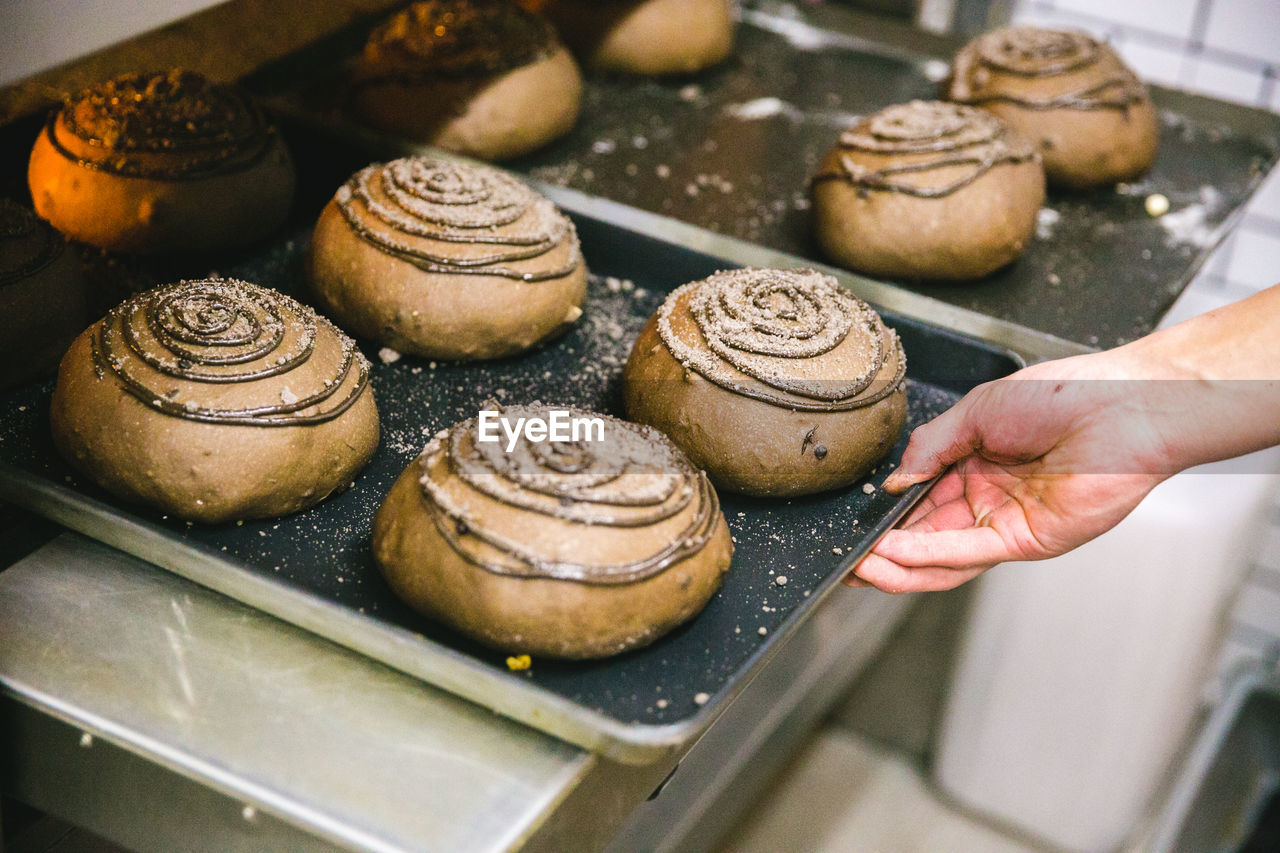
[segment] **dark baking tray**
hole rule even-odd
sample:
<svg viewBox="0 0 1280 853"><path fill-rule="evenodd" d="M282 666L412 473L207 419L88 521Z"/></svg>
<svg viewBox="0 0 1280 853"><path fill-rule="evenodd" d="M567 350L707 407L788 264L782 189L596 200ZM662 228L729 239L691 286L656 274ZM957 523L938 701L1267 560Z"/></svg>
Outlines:
<svg viewBox="0 0 1280 853"><path fill-rule="evenodd" d="M807 181L850 119L902 100L935 98L946 65L922 53L876 50L874 43L850 37L852 20L843 10L790 4L747 3L734 61L694 80L668 82L592 79L579 123L568 137L510 166L531 176L656 212L795 255L819 259L807 210ZM1155 87L1152 93L1161 112L1162 145L1151 172L1134 184L1082 193L1050 190L1038 235L1018 262L979 281L965 284L894 283L945 302L1091 346L1112 347L1152 331L1220 240L1280 154L1280 115ZM1145 211L1146 196L1160 192L1171 201L1171 214L1156 220ZM670 173L666 180L655 177L663 164Z"/></svg>
<svg viewBox="0 0 1280 853"><path fill-rule="evenodd" d="M698 76L663 81L601 77L588 80L579 124L567 137L508 166L543 181L654 212L793 255L822 259L811 237L806 185L817 163L855 117L897 102L936 96L953 43L915 33L897 48L871 37L868 19L830 5L747 1L733 59ZM1153 94L1162 112L1162 145L1151 174L1120 191L1050 192L1040 234L1018 262L978 282L946 285L901 281L893 283L947 303L1089 346L1110 347L1151 332L1225 233L1280 153L1280 115L1156 87ZM253 81L258 89L295 109L333 116L344 85L341 60L358 52L369 25L363 24L261 72ZM1156 192L1168 197L1172 212L1159 221L1146 214L1145 198Z"/></svg>
<svg viewBox="0 0 1280 853"><path fill-rule="evenodd" d="M710 255L587 217L575 217L593 279L585 316L572 332L526 357L468 366L407 358L384 365L367 345L384 432L379 450L351 489L308 511L277 520L205 527L191 525L120 503L70 471L56 456L48 436L47 411L51 382L20 389L0 399L0 498L39 513L530 725L626 762L654 761L694 738L870 545L909 509L921 490L900 498L861 490L864 483L878 484L902 453L906 432L887 463L849 489L809 498L775 502L724 496L723 507L738 548L724 585L697 619L645 649L600 662L566 664L537 659L528 672L509 673L504 657L408 610L391 593L370 561L370 521L385 492L433 432L471 414L490 396L513 404L539 400L620 413L618 379L632 340L666 293L676 286L733 264ZM342 178L366 162L365 154L294 137L304 191L290 226L273 239L250 250L217 258L178 258L147 262L89 254L91 270L108 289L134 287L217 271L305 297L301 264L315 215ZM1019 362L999 348L892 314L885 315L903 338L909 361L910 427L937 415L968 387L1014 370Z"/></svg>

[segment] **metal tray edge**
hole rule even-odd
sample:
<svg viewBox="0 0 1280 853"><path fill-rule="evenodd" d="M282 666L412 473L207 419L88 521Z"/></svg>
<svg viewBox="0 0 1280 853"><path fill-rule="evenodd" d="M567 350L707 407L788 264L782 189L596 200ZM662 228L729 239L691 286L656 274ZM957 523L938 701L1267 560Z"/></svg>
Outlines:
<svg viewBox="0 0 1280 853"><path fill-rule="evenodd" d="M1021 365L1091 352L1094 348L1016 324L990 317L835 267L724 235L688 223L575 190L544 183L521 175L528 184L566 210L706 253L743 266L792 268L808 267L832 276L851 292L878 308L959 333L1002 349Z"/></svg>
<svg viewBox="0 0 1280 853"><path fill-rule="evenodd" d="M774 250L643 209L535 179L521 172L512 173L566 211L722 258L729 263L755 267L812 268L835 277L846 289L875 306L1001 347L1021 365L1092 352L1095 348L949 304L896 286L798 256ZM270 99L265 103L289 122L353 144L369 152L372 159L424 155L457 162L493 167L487 163L377 131L355 127L295 110L289 102Z"/></svg>
<svg viewBox="0 0 1280 853"><path fill-rule="evenodd" d="M146 523L117 517L107 505L67 487L34 479L6 463L0 463L0 499L14 503L64 526L353 651L511 719L628 766L653 764L681 753L708 728L796 632L804 620L797 613L784 620L775 633L775 639L747 661L744 675L696 714L678 723L658 725L626 724L543 690L514 676L506 676L471 661L466 656L405 631L366 618L300 590L264 578L204 548L174 541L162 529ZM913 508L930 484L914 486L872 530L866 548L849 553L834 571L812 591L816 607L879 539ZM374 624L352 632L346 626L367 621ZM430 644L433 655L421 654L423 644Z"/></svg>
<svg viewBox="0 0 1280 853"><path fill-rule="evenodd" d="M546 692L516 677L497 673L444 646L431 643L433 655L421 655L421 646L431 641L372 620L358 632L346 628L366 618L300 590L264 578L197 546L176 542L157 527L113 515L109 507L72 489L34 480L8 464L0 462L0 500L9 501L85 535L165 569L184 578L424 681L428 685L481 705L511 719L627 765L653 764L680 751L702 733L719 714L729 696L680 723L660 725L626 724Z"/></svg>

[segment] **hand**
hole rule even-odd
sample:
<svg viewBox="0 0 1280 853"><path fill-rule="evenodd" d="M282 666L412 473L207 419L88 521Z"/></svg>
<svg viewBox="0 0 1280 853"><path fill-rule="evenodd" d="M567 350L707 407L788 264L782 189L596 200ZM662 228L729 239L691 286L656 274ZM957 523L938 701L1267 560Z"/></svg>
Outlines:
<svg viewBox="0 0 1280 853"><path fill-rule="evenodd" d="M1116 526L1160 481L1186 468L1280 444L1280 284L1257 294L1110 351L1040 364L974 390L949 411L914 432L900 467L884 483L892 493L943 475L898 529L888 533L845 581L895 592L950 589L1003 561L1041 559L1064 553Z"/></svg>
<svg viewBox="0 0 1280 853"><path fill-rule="evenodd" d="M1180 409L1188 383L1121 381L1139 371L1113 352L1039 364L1007 378L978 387L946 413L914 431L900 467L884 482L885 489L896 493L943 474L899 528L886 535L845 581L852 586L872 585L888 593L951 589L1003 561L1040 559L1059 555L1105 532L1126 516L1154 486L1183 466L1166 434L1178 419L1156 416Z"/></svg>

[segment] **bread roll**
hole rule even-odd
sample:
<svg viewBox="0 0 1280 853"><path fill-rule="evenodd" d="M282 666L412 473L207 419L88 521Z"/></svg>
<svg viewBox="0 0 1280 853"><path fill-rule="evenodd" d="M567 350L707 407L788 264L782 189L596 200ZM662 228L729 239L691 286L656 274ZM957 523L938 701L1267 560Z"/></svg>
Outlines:
<svg viewBox="0 0 1280 853"><path fill-rule="evenodd" d="M834 279L811 270L741 269L720 273L674 290L640 334L623 372L623 394L629 418L659 428L724 490L762 496L792 496L842 487L859 479L894 446L906 418L905 357L897 336L871 308L842 289Z"/></svg>
<svg viewBox="0 0 1280 853"><path fill-rule="evenodd" d="M546 21L516 6L513 0L423 0L398 13L371 34L355 71L351 107L359 118L370 125L451 151L488 160L509 159L536 149L570 131L580 108L582 84L579 68Z"/></svg>
<svg viewBox="0 0 1280 853"><path fill-rule="evenodd" d="M53 442L66 460L113 494L188 520L211 523L282 515L310 506L348 485L373 454L380 430L366 361L350 339L314 311L274 291L231 279L207 279L164 286L128 299L78 337L62 361L50 411Z"/></svg>
<svg viewBox="0 0 1280 853"><path fill-rule="evenodd" d="M1149 169L1158 146L1158 119L1146 88L1110 47L1082 33L1025 26L1002 29L979 37L963 48L955 57L948 98L980 107L1002 118L1040 148L1049 183L1070 188L1084 188L1133 179Z"/></svg>
<svg viewBox="0 0 1280 853"><path fill-rule="evenodd" d="M731 0L546 0L528 5L539 6L586 68L594 71L649 75L689 74L705 69L726 59L732 51L734 30Z"/></svg>
<svg viewBox="0 0 1280 853"><path fill-rule="evenodd" d="M915 101L887 108L863 120L842 134L838 145L823 160L812 186L814 218L817 239L824 252L840 265L876 276L894 278L971 279L985 275L1019 257L1032 237L1046 182L1035 148L996 117L974 108L947 103Z"/></svg>
<svg viewBox="0 0 1280 853"><path fill-rule="evenodd" d="M395 592L414 608L500 650L561 658L597 658L646 645L699 612L718 587L731 559L732 542L713 487L668 440L652 429L581 410L563 408L566 417L600 418L600 434L583 431L576 440L535 442L523 435L510 451L505 433L499 442L481 442L477 417L437 434L394 485L374 519L373 556ZM551 419L552 406L488 407L514 427L519 417Z"/></svg>
<svg viewBox="0 0 1280 853"><path fill-rule="evenodd" d="M287 217L295 183L293 164L281 138L262 112L235 88L213 83L193 72L175 70L164 73L127 74L82 92L49 118L31 153L28 176L36 211L69 237L112 251L139 253L209 251L247 244L275 230Z"/></svg>
<svg viewBox="0 0 1280 853"><path fill-rule="evenodd" d="M550 203L514 178L495 169L418 157L372 165L352 176L320 214L311 245L309 277L321 308L354 333L405 353L440 359L485 359L520 353L565 330L581 316L587 276L573 223Z"/></svg>
<svg viewBox="0 0 1280 853"><path fill-rule="evenodd" d="M0 199L0 389L5 389L52 372L69 344L88 322L86 286L78 260L61 235L27 208L7 199Z"/></svg>

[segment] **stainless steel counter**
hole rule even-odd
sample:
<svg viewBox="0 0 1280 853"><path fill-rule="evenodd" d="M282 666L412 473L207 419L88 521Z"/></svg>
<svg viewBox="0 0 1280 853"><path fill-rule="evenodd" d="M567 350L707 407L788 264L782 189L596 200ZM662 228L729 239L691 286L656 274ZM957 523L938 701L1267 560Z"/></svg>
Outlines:
<svg viewBox="0 0 1280 853"><path fill-rule="evenodd" d="M631 818L611 850L683 850L714 842L826 706L879 648L907 606L907 600L853 590L831 597L685 758L662 795L636 810L673 769L673 763L637 768L614 764L475 706L132 557L67 532L0 573L0 787L5 793L137 850L352 849L374 851L445 850L601 850Z"/></svg>
<svg viewBox="0 0 1280 853"><path fill-rule="evenodd" d="M365 850L507 850L534 836L549 815L597 766L593 756L515 724L149 565L74 534L65 534L0 574L0 680L5 696L5 789L21 799L140 849L300 849L333 844Z"/></svg>

